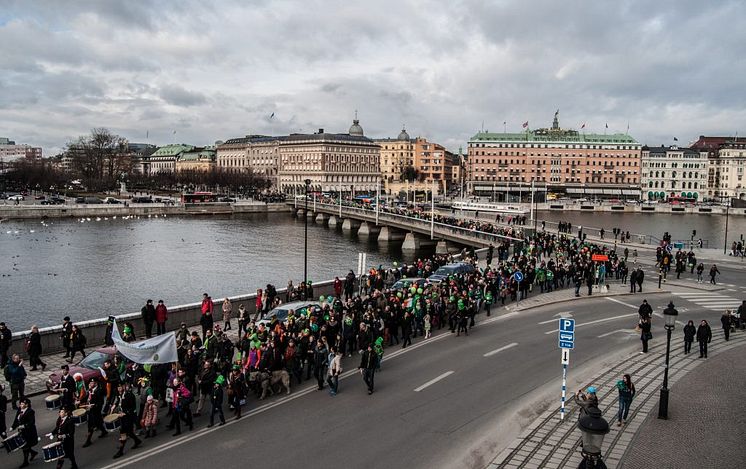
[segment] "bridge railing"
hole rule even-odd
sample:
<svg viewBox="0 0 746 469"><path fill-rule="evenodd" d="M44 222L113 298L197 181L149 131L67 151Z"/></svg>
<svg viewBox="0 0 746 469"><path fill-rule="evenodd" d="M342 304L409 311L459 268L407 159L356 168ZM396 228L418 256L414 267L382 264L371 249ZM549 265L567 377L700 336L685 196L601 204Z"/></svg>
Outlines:
<svg viewBox="0 0 746 469"><path fill-rule="evenodd" d="M447 224L435 221L433 224L434 232L437 231L438 235L442 236L444 232L451 235L469 238L475 238L491 243L507 241L512 242L522 242L524 239L499 234L481 231ZM396 214L389 212L380 211L378 214L379 220L397 222L404 225L415 226L424 231L429 231L431 223L429 216L426 218L419 218ZM371 221L375 220L375 210L366 208L343 205L342 208L343 213L355 213ZM334 212L339 210L339 205L322 203L317 202L315 206Z"/></svg>

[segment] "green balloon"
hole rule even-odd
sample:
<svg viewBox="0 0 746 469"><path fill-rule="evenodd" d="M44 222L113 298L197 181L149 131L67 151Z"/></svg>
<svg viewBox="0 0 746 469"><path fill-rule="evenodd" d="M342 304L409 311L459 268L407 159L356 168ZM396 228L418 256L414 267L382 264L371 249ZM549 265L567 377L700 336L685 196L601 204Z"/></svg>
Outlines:
<svg viewBox="0 0 746 469"><path fill-rule="evenodd" d="M401 292L397 292L396 294L398 298L402 298L402 296L403 296Z"/></svg>
<svg viewBox="0 0 746 469"><path fill-rule="evenodd" d="M325 300L325 296L323 295L322 295L319 297L319 301L322 302L326 301Z"/></svg>
<svg viewBox="0 0 746 469"><path fill-rule="evenodd" d="M421 288L418 288L417 291L418 294L421 294L425 291Z"/></svg>
<svg viewBox="0 0 746 469"><path fill-rule="evenodd" d="M415 293L417 291L416 287L412 286L410 289L411 294L412 293Z"/></svg>

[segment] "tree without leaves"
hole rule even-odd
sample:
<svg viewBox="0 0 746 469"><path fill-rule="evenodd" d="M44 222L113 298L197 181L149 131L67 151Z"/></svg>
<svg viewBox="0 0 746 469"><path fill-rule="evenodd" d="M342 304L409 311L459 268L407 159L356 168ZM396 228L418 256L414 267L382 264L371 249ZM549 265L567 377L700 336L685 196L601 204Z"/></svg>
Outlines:
<svg viewBox="0 0 746 469"><path fill-rule="evenodd" d="M79 137L77 141L68 144L66 152L71 158L72 168L81 178L84 185L90 190L97 190L110 189L114 187L118 178L121 173L132 171L132 155L127 151L127 139L111 133L107 128L94 128L89 135Z"/></svg>

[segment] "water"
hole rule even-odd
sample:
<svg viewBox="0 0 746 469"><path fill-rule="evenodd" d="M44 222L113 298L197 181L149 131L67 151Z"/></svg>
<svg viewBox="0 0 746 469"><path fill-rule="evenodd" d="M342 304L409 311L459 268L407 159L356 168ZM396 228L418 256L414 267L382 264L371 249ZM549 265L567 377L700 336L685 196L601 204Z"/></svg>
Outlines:
<svg viewBox="0 0 746 469"><path fill-rule="evenodd" d="M1 317L13 331L27 330L33 323L41 327L59 324L66 314L77 321L139 311L147 299L163 299L167 305L199 302L204 291L217 300L229 295L252 293L270 283L282 289L290 278L297 285L303 276L303 221L286 214L256 214L237 217L186 217L93 220L81 223L77 220L29 221L4 222L0 227L0 288L3 293ZM327 280L357 268L357 252L368 252L368 265L389 264L403 258L398 244L379 246L375 239L365 240L308 221L308 276L315 281Z"/></svg>
<svg viewBox="0 0 746 469"><path fill-rule="evenodd" d="M708 241L708 248L723 247L726 219L724 215L699 214L627 213L603 212L555 211L540 211L537 215L538 220L571 222L573 226L573 231L577 231L578 225L590 227L604 228L610 237L614 238L611 232L614 227L633 233L652 235L661 238L663 233L667 231L671 234L673 239L689 240L693 229L697 232L695 240L701 238ZM746 236L746 216L740 215L730 215L728 219L728 244L742 236Z"/></svg>

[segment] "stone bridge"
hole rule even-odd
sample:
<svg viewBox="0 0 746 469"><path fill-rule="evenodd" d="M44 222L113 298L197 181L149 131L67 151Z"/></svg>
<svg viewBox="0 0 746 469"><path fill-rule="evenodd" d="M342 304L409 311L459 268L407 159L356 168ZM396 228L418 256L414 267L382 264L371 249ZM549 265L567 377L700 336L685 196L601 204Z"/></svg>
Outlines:
<svg viewBox="0 0 746 469"><path fill-rule="evenodd" d="M308 209L306 213L305 202L290 203L294 214L299 217L307 216L314 219L316 223L325 224L332 228L340 226L343 231L354 231L361 237L376 236L379 243L402 242L402 251L415 251L422 247L436 245L436 253L445 253L459 250L461 246L485 247L491 243L496 245L506 240L512 243L522 242L521 239L458 227L436 222L432 223L427 213L427 218L417 218L385 212L377 212L373 209L362 208L308 201Z"/></svg>

